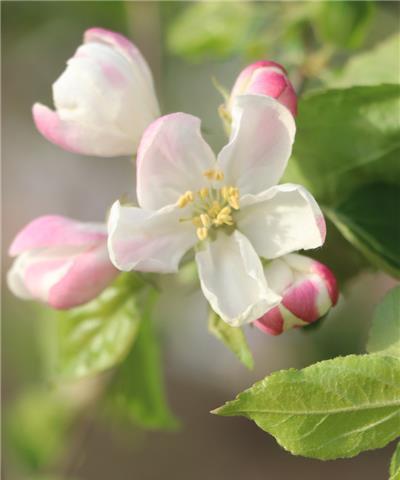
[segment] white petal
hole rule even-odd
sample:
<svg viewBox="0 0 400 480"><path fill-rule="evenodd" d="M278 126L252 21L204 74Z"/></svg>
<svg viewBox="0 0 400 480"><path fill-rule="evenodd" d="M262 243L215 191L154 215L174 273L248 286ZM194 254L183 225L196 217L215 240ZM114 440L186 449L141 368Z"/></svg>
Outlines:
<svg viewBox="0 0 400 480"><path fill-rule="evenodd" d="M241 199L241 208L237 215L238 228L248 237L258 254L263 257L271 259L302 249L310 249L320 247L325 241L325 224L322 212L314 199L306 189L300 186L291 184L285 184L273 187L258 195L247 195Z"/></svg>
<svg viewBox="0 0 400 480"><path fill-rule="evenodd" d="M139 147L137 161L137 197L140 206L147 209L156 210L170 204L175 204L180 196L188 190L195 191L205 185L204 171L215 166L215 157L212 151L201 135L200 128L200 119L184 113L175 113L158 118L144 133Z"/></svg>
<svg viewBox="0 0 400 480"><path fill-rule="evenodd" d="M278 183L285 169L290 156L295 134L295 123L292 115L287 108L282 105L275 99L261 95L240 95L234 100L232 131L229 144L224 147L220 153L218 159L219 167L225 172L225 183L239 187L242 195L248 193L257 194Z"/></svg>
<svg viewBox="0 0 400 480"><path fill-rule="evenodd" d="M180 222L179 219L182 215L182 210L174 207L167 207L161 210L153 212L127 205L123 205L118 201L113 205L109 215L108 228L109 233L108 246L111 261L119 270L128 271L133 270L166 273L176 272L180 261L185 252L197 242L194 226L189 222Z"/></svg>
<svg viewBox="0 0 400 480"><path fill-rule="evenodd" d="M264 274L261 262L247 238L236 230L231 236L222 232L218 234L217 239L206 244L204 249L196 253L196 259L202 290L214 311L226 322L233 326L237 326L254 321L261 316L268 310L278 304L281 298L268 288Z"/></svg>
<svg viewBox="0 0 400 480"><path fill-rule="evenodd" d="M292 270L286 262L285 257L282 259L278 258L270 262L264 267L264 271L267 282L270 288L276 293L281 294L293 283L295 277Z"/></svg>

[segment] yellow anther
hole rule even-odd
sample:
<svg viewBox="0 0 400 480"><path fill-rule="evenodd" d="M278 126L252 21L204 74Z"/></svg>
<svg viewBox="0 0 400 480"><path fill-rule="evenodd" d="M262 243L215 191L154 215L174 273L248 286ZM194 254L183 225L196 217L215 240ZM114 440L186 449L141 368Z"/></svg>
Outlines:
<svg viewBox="0 0 400 480"><path fill-rule="evenodd" d="M198 193L200 197L202 200L206 200L209 195L209 189L207 188L202 188Z"/></svg>
<svg viewBox="0 0 400 480"><path fill-rule="evenodd" d="M229 196L229 188L226 186L225 186L220 189L220 191L221 195L224 200L227 201Z"/></svg>
<svg viewBox="0 0 400 480"><path fill-rule="evenodd" d="M208 229L204 227L200 227L202 228L197 228L196 232L197 236L201 241L206 239L208 235Z"/></svg>
<svg viewBox="0 0 400 480"><path fill-rule="evenodd" d="M203 226L208 229L209 228L211 227L212 223L211 219L210 218L207 214L202 214L201 213L200 218L202 225Z"/></svg>
<svg viewBox="0 0 400 480"><path fill-rule="evenodd" d="M214 169L208 169L210 170L206 170L203 174L207 179L212 180L220 181L224 179L224 175L222 171Z"/></svg>
<svg viewBox="0 0 400 480"><path fill-rule="evenodd" d="M228 225L233 225L233 220L231 214L231 208L227 206L222 209L218 214L215 220L214 219L214 224L218 226L225 224Z"/></svg>
<svg viewBox="0 0 400 480"><path fill-rule="evenodd" d="M192 222L192 223L195 227L199 228L203 227L203 224L199 216L198 216L191 218Z"/></svg>
<svg viewBox="0 0 400 480"><path fill-rule="evenodd" d="M220 212L222 207L218 201L213 201L212 205L211 206L208 210L208 214L211 218L215 218L219 213Z"/></svg>
<svg viewBox="0 0 400 480"><path fill-rule="evenodd" d="M181 208L185 207L188 204L193 201L194 197L193 192L189 191L188 191L179 197L178 202L178 206Z"/></svg>

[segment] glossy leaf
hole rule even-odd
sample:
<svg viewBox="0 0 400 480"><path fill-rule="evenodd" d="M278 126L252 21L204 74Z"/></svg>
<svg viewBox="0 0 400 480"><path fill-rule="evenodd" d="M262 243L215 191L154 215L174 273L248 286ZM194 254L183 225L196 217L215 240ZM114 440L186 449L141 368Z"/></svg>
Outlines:
<svg viewBox="0 0 400 480"><path fill-rule="evenodd" d="M170 411L167 403L162 373L162 360L155 331L150 317L151 309L154 298L152 294L148 300L138 332L137 337L129 354L116 372L111 384L105 400L108 413L123 423L127 422L148 429L174 429L178 426L178 422Z"/></svg>
<svg viewBox="0 0 400 480"><path fill-rule="evenodd" d="M119 277L115 283L104 291L98 298L83 306L60 313L58 319L57 332L56 369L57 374L62 377L77 378L98 373L111 367L122 361L127 354L136 336L141 318L134 291L142 285L131 273Z"/></svg>
<svg viewBox="0 0 400 480"><path fill-rule="evenodd" d="M282 446L293 454L325 460L346 457L352 457L363 451L382 447L400 435L400 359L378 355L367 355L361 356L351 355L317 363L302 370L292 369L275 373L264 379L238 395L236 399L213 411L221 416L243 416L255 421L260 428L273 435Z"/></svg>
<svg viewBox="0 0 400 480"><path fill-rule="evenodd" d="M209 318L208 327L210 332L227 346L235 355L248 369L252 369L254 366L254 361L243 331L240 327L232 327L222 320L215 312L211 312Z"/></svg>
<svg viewBox="0 0 400 480"><path fill-rule="evenodd" d="M397 286L387 293L382 302L376 308L373 320L367 347L367 351L371 353L377 353L394 356L400 358L400 286Z"/></svg>
<svg viewBox="0 0 400 480"><path fill-rule="evenodd" d="M379 85L318 92L305 97L301 102L297 122L297 132L294 147L294 158L290 161L296 163L296 169L292 165L292 170L298 170L306 184L319 201L329 205L336 204L358 186L372 182L383 181L400 184L400 121L399 117L400 103L400 85ZM286 174L285 181L296 181L297 177L292 178Z"/></svg>
<svg viewBox="0 0 400 480"><path fill-rule="evenodd" d="M364 186L356 190L335 208L326 210L327 214L348 241L361 251L373 264L396 277L400 277L400 238L398 205L400 197L400 185L379 183Z"/></svg>

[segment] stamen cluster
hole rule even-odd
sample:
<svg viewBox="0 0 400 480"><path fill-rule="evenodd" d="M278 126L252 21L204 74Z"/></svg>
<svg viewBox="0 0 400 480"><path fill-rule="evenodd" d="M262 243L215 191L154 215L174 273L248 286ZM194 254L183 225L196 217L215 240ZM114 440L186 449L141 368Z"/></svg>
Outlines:
<svg viewBox="0 0 400 480"><path fill-rule="evenodd" d="M214 169L204 171L203 175L212 183L210 188L205 187L196 192L187 191L178 198L178 207L183 208L190 204L193 204L193 215L188 218L182 218L181 221L191 221L196 228L196 233L199 240L204 240L208 237L210 229L219 227L224 225L233 226L235 223L232 215L234 210L239 210L239 188L225 185L219 188L215 186L214 182L220 182L224 180L224 175L222 171Z"/></svg>

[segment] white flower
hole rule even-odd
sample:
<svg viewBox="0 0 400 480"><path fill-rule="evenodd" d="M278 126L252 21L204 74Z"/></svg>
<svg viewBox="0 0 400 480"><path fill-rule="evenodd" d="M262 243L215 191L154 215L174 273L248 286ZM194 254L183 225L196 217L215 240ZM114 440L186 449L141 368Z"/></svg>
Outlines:
<svg viewBox="0 0 400 480"><path fill-rule="evenodd" d="M159 118L146 131L139 146L137 164L137 195L140 208L115 202L110 212L108 245L111 260L120 271L136 270L148 272L175 272L184 254L196 245L196 259L202 290L214 310L228 323L235 326L256 320L280 302L281 297L268 287L259 256L272 259L300 249L316 248L324 244L325 226L322 214L315 200L303 187L291 184L277 185L287 164L295 134L295 124L292 114L275 99L259 95L243 95L236 98L234 103L232 131L229 143L222 149L217 159L200 134L200 119L183 113L176 113Z"/></svg>
<svg viewBox="0 0 400 480"><path fill-rule="evenodd" d="M33 117L39 131L48 140L69 151L83 154L108 157L134 154L143 131L159 114L158 102L155 94L152 76L148 66L138 49L126 38L120 34L99 28L91 28L84 33L84 44L79 47L72 58L68 60L66 69L53 85L53 95L56 112L37 102L33 107Z"/></svg>

